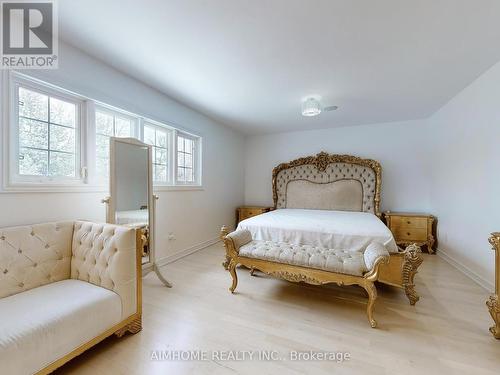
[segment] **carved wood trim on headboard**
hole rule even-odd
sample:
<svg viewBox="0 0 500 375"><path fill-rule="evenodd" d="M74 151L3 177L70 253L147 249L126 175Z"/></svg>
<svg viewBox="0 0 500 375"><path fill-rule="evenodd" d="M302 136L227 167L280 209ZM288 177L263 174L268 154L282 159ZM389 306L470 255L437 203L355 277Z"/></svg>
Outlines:
<svg viewBox="0 0 500 375"><path fill-rule="evenodd" d="M372 169L375 175L375 191L373 201L374 213L380 217L381 174L382 169L380 163L371 159L364 159L359 157L348 155L329 154L325 152L321 152L315 156L302 157L289 162L280 164L273 169L272 178L272 183L274 207L276 209L278 201L277 181L277 177L279 173L287 169L305 165L314 165L319 172L324 172L330 163L345 163L358 165Z"/></svg>

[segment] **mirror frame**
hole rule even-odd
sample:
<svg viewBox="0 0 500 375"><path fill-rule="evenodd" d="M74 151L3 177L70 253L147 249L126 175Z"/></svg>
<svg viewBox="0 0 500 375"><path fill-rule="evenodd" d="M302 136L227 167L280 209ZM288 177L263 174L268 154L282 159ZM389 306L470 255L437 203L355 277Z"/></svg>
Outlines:
<svg viewBox="0 0 500 375"><path fill-rule="evenodd" d="M142 142L135 138L130 138L110 137L110 162L109 185L109 202L106 216L106 220L108 223L115 224L116 220L116 196L117 192L116 169L116 147L117 143L122 143L147 148L148 158L148 216L149 224L149 258L148 262L142 264L143 269L151 269L155 261L155 196L153 191L152 172L152 146Z"/></svg>

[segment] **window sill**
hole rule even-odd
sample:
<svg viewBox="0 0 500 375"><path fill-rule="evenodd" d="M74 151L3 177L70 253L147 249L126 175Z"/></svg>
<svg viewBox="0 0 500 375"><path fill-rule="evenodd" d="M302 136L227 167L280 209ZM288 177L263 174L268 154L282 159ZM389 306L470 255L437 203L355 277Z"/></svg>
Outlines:
<svg viewBox="0 0 500 375"><path fill-rule="evenodd" d="M11 184L2 186L0 190L0 194L5 193L104 193L109 194L109 188L103 185L86 185L82 184L78 185L72 185L70 184L66 185L58 184L60 185L42 184L23 184ZM157 185L153 187L153 192L182 191L202 191L206 189L201 185Z"/></svg>
<svg viewBox="0 0 500 375"><path fill-rule="evenodd" d="M69 185L31 184L11 184L9 185L4 185L0 191L0 195L2 193L92 193L94 192L105 193L109 190L103 186L89 185Z"/></svg>
<svg viewBox="0 0 500 375"><path fill-rule="evenodd" d="M203 186L201 185L157 185L152 187L154 192L175 191L201 191L205 190Z"/></svg>

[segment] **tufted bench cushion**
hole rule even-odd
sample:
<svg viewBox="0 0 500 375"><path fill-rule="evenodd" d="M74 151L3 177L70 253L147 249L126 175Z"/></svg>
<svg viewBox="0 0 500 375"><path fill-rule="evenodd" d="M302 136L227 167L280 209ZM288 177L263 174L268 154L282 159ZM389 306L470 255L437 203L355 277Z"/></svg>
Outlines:
<svg viewBox="0 0 500 375"><path fill-rule="evenodd" d="M389 254L383 245L374 241L366 248L364 252L354 252L337 249L332 249L307 245L298 245L286 243L278 243L270 241L252 240L249 231L245 230L240 230L229 234L238 250L239 256L264 260L285 264L317 269L338 273L358 276L362 276L373 268L376 261L379 257L389 257Z"/></svg>

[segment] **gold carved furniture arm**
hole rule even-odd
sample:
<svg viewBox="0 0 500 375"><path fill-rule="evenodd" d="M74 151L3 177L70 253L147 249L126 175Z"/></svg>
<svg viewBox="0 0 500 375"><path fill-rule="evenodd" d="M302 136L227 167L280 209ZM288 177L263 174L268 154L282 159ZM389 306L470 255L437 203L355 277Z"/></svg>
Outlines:
<svg viewBox="0 0 500 375"><path fill-rule="evenodd" d="M366 267L369 271L363 276L370 278L375 282L378 278L379 268L379 264L387 262L389 259L389 254L386 248L380 243L374 242L369 245L366 249L363 255L364 260Z"/></svg>
<svg viewBox="0 0 500 375"><path fill-rule="evenodd" d="M488 308L492 318L495 324L489 329L490 331L496 339L500 339L500 302L499 298L500 292L500 232L496 232L491 234L489 241L492 247L495 252L495 294L491 295L486 302Z"/></svg>
<svg viewBox="0 0 500 375"><path fill-rule="evenodd" d="M225 247L226 251L226 255L225 260L223 263L223 267L227 270L231 259L238 256L238 251L240 247L252 241L252 238L250 232L246 230L238 230L233 232L229 234L229 232L226 226L221 227L221 233L220 235Z"/></svg>

